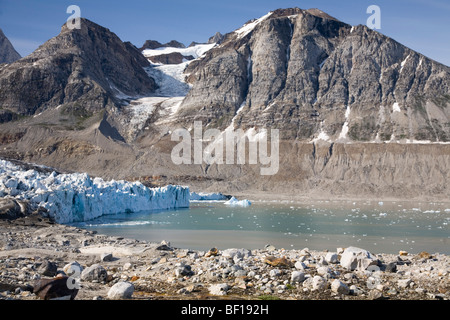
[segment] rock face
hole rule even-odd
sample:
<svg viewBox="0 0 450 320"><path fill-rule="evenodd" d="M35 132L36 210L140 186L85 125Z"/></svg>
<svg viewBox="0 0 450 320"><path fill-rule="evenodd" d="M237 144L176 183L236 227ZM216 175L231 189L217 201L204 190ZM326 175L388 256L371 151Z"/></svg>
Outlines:
<svg viewBox="0 0 450 320"><path fill-rule="evenodd" d="M11 63L21 58L20 54L17 52L9 40L4 34L2 30L0 28L0 64L5 63Z"/></svg>
<svg viewBox="0 0 450 320"><path fill-rule="evenodd" d="M218 127L226 128L235 116L235 127L247 128L260 127L282 129L283 138L311 141L322 132L332 141L385 141L407 139L439 141L450 141L449 117L450 87L450 68L409 49L390 38L361 25L353 27L337 20L318 10L303 10L297 9L277 10L227 35L220 46L208 52L206 58L189 65L187 72L193 87L182 104L180 116L188 122L197 119L215 123ZM235 115L240 107L242 112Z"/></svg>
<svg viewBox="0 0 450 320"><path fill-rule="evenodd" d="M194 58L193 56L189 55L190 56L185 56L181 54L178 52L172 52L174 53L160 55L149 57L149 60L153 62L153 63L170 64L180 64L187 60L193 60Z"/></svg>
<svg viewBox="0 0 450 320"><path fill-rule="evenodd" d="M217 32L214 36L210 37L208 41L209 44L215 43L220 44L224 39L224 35L223 35L219 32Z"/></svg>
<svg viewBox="0 0 450 320"><path fill-rule="evenodd" d="M81 29L70 29L64 24L60 34L46 42L30 55L5 67L0 68L0 102L4 121L7 114L12 119L22 116L32 115L41 112L46 109L60 106L67 112L77 113L84 117L103 110L107 107L113 107L121 105L121 97L149 94L156 89L155 83L145 72L143 68L149 65L148 61L130 43L124 43L112 32L86 19L81 19Z"/></svg>

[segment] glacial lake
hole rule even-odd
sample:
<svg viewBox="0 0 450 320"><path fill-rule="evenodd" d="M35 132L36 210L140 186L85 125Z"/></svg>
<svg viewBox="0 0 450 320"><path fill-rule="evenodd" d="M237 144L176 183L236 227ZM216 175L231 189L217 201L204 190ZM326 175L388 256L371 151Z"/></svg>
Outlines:
<svg viewBox="0 0 450 320"><path fill-rule="evenodd" d="M183 209L121 214L105 216L86 222L72 225L103 234L156 242L167 240L173 247L198 250L208 250L214 246L220 249L233 248L261 249L269 243L277 248L324 250L334 251L339 247L357 246L375 253L398 253L401 249L413 253L426 252L450 254L450 203L355 201L318 201L306 203L286 201L253 201L250 207L229 206L221 202L191 202L189 209Z"/></svg>

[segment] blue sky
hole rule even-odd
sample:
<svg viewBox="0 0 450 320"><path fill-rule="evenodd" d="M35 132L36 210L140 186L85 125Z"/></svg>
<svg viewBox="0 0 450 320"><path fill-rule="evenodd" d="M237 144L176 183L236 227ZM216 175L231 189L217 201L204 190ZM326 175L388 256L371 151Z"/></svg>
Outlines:
<svg viewBox="0 0 450 320"><path fill-rule="evenodd" d="M450 2L446 0L318 0L312 1L276 0L230 0L221 2L212 0L130 0L126 1L104 0L0 0L0 27L23 57L35 50L38 46L59 33L61 27L70 15L66 13L67 6L74 4L80 7L82 16L110 29L124 41L129 41L139 47L148 39L157 40L164 43L174 39L189 45L192 41L204 42L216 32L226 33L235 30L252 18L258 18L275 9L280 8L298 7L303 9L318 8L339 19L352 25L365 24L369 16L366 12L369 5L378 5L381 9L381 27L378 31L419 52L446 65L450 65Z"/></svg>

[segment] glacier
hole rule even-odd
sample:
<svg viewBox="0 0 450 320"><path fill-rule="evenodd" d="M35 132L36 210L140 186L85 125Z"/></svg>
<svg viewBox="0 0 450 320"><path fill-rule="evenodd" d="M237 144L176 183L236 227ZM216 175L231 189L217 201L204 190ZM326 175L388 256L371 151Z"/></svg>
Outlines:
<svg viewBox="0 0 450 320"><path fill-rule="evenodd" d="M226 196L221 193L209 193L201 192L197 193L195 192L191 192L190 195L190 201L223 201L228 199Z"/></svg>
<svg viewBox="0 0 450 320"><path fill-rule="evenodd" d="M105 215L127 212L136 212L154 210L162 210L178 208L188 208L190 197L189 187L170 185L158 188L148 188L139 182L119 181L114 180L106 181L99 177L92 178L86 173L59 174L54 171L50 172L44 172L33 169L27 170L6 160L0 160L0 197L12 197L18 200L28 201L32 206L48 209L48 216L52 218L58 223L84 222Z"/></svg>

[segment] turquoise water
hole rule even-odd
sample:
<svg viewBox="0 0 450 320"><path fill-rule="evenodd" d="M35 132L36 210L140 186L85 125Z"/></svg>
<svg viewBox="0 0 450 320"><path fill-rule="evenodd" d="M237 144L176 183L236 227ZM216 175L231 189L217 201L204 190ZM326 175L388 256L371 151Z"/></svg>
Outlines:
<svg viewBox="0 0 450 320"><path fill-rule="evenodd" d="M326 250L334 251L337 247L358 246L376 253L397 253L401 250L417 253L423 251L450 254L450 205L438 203L325 201L312 202L307 204L287 201L277 202L253 202L251 207L230 207L221 202L192 202L191 208L156 212L126 213L102 217L76 226L98 231L99 233L156 242L167 239L174 247L201 250L209 250L212 246L220 249L233 248L261 249L267 244L272 244L278 248L293 249L301 249L307 247L314 250Z"/></svg>

